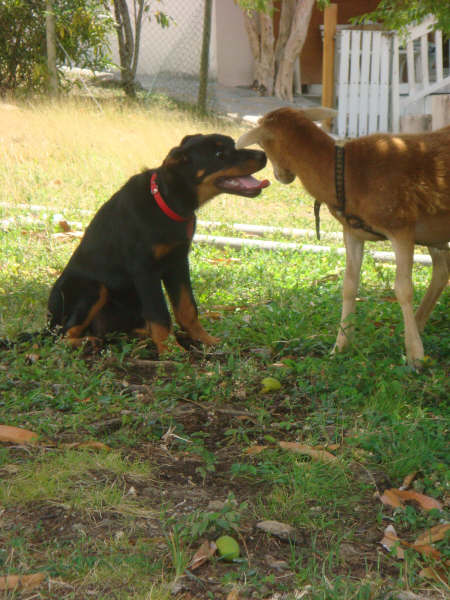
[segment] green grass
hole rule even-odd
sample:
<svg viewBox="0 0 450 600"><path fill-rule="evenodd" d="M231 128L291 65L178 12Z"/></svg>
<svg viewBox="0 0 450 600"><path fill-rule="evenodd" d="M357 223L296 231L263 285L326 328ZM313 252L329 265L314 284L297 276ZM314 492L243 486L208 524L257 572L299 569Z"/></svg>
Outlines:
<svg viewBox="0 0 450 600"><path fill-rule="evenodd" d="M430 560L409 549L404 562L380 549L384 527L393 521L400 538L411 543L421 532L446 518L445 511L422 512L415 504L397 512L381 504L375 494L400 485L405 476L416 470L413 489L443 501L448 493L449 293L444 292L422 336L428 360L421 374L409 369L405 363L401 312L393 297L394 267L365 258L353 340L349 353L330 357L339 319L344 259L335 252L322 255L290 251L230 250L196 243L191 254L192 282L206 329L223 340L216 349L186 353L173 348L170 365L154 365L151 347L125 339L94 356L48 340L0 351L0 424L13 425L38 432L39 442L31 447L0 442L0 575L45 571L49 578L37 591L41 599L107 599L225 598L235 585L243 598L271 598L275 593L304 592L307 599L334 600L386 598L396 590L409 590L432 599L446 597L445 585L419 576ZM75 248L78 240L57 238L54 213L85 226L99 205L143 164L154 166L186 133L220 131L238 137L240 127L214 119L203 121L159 103L131 105L104 104L102 113L86 103L72 102L65 104L22 106L19 111L0 112L1 149L0 192L0 336L13 338L21 332L43 329L48 290ZM221 222L215 233L236 236L229 225L236 222L313 228L312 201L298 182L288 187L275 183L254 200L220 196L199 213L201 219ZM225 533L234 536L242 547L240 560L229 564L215 557L196 571L184 570L200 544ZM297 441L315 447L332 447L338 461L325 463L279 449L278 441ZM279 520L295 527L295 539L284 542L255 528L257 521ZM430 276L428 267L414 268L415 302L419 302ZM281 390L263 394L261 380L269 375L280 380ZM70 444L93 440L107 445L111 450L79 449ZM323 211L323 230L339 231L340 226ZM279 571L268 566L266 555L286 562L287 569ZM253 444L268 446L254 457L245 452ZM434 544L443 556L448 556L448 539ZM21 598L20 592L9 591L5 598ZM268 166L261 175L274 179Z"/></svg>

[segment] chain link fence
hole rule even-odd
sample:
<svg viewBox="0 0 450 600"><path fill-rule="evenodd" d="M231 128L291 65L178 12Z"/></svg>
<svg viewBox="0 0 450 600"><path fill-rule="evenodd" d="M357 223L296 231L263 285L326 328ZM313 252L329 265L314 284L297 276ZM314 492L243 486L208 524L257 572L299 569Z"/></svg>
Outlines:
<svg viewBox="0 0 450 600"><path fill-rule="evenodd" d="M165 0L163 7L170 20L170 27L164 28L159 26L154 18L146 19L142 25L140 49L136 78L143 88L150 93L161 93L179 101L197 105L200 79L200 68L204 22L205 0L193 0L189 2L181 2L174 0ZM212 38L210 46L210 66L208 78L206 107L214 110L216 102L214 87L216 72L215 66L216 62L214 50L215 44Z"/></svg>

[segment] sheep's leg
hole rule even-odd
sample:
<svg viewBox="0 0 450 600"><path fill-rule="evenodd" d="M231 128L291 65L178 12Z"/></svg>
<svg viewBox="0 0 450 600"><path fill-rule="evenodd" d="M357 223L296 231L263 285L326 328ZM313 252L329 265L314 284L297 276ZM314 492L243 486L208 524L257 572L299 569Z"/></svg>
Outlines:
<svg viewBox="0 0 450 600"><path fill-rule="evenodd" d="M450 252L448 248L444 250L431 247L427 247L431 256L433 265L432 276L428 289L415 315L415 318L419 332L423 332L426 322L442 292L445 288L448 282L448 278L450 269Z"/></svg>
<svg viewBox="0 0 450 600"><path fill-rule="evenodd" d="M346 266L343 284L343 301L340 325L335 345L332 352L341 351L347 346L352 327L352 325L346 322L349 315L354 312L357 292L359 284L361 267L363 257L364 241L354 236L349 227L344 227L344 239L346 250Z"/></svg>
<svg viewBox="0 0 450 600"><path fill-rule="evenodd" d="M401 308L403 315L405 331L405 342L407 359L409 364L414 367L419 367L424 357L423 345L421 339L414 314L413 307L413 296L412 273L414 246L414 241L412 236L407 235L405 236L399 236L391 239L396 259L396 269L395 290L396 296Z"/></svg>

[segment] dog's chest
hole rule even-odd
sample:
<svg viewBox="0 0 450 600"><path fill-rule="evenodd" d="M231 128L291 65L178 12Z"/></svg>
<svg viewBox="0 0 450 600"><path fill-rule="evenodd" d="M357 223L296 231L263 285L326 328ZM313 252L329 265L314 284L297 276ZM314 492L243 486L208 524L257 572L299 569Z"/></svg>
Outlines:
<svg viewBox="0 0 450 600"><path fill-rule="evenodd" d="M169 241L161 240L152 245L152 252L155 260L159 261L169 256L184 247L187 254L191 244L195 229L195 219L193 218L185 223L179 232L179 235L174 235Z"/></svg>

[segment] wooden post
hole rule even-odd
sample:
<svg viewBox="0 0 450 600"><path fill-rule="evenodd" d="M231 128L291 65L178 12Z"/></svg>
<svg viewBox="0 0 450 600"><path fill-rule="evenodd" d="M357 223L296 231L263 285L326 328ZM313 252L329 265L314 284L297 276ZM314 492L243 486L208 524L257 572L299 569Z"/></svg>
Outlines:
<svg viewBox="0 0 450 600"><path fill-rule="evenodd" d="M338 5L333 3L324 8L324 28L323 49L322 72L322 106L332 108L334 97L334 65L335 43L335 36L336 30ZM326 129L331 130L331 120L328 120L322 124Z"/></svg>
<svg viewBox="0 0 450 600"><path fill-rule="evenodd" d="M52 95L56 95L58 91L58 84L56 64L56 40L55 23L54 4L53 0L47 0L46 5L46 32L47 54L47 64L49 76L49 91Z"/></svg>
<svg viewBox="0 0 450 600"><path fill-rule="evenodd" d="M435 130L450 125L450 94L440 94L438 95L432 95L431 97L432 129Z"/></svg>
<svg viewBox="0 0 450 600"><path fill-rule="evenodd" d="M431 131L432 118L430 114L416 115L412 114L400 117L400 132L405 133L421 133L427 131Z"/></svg>

